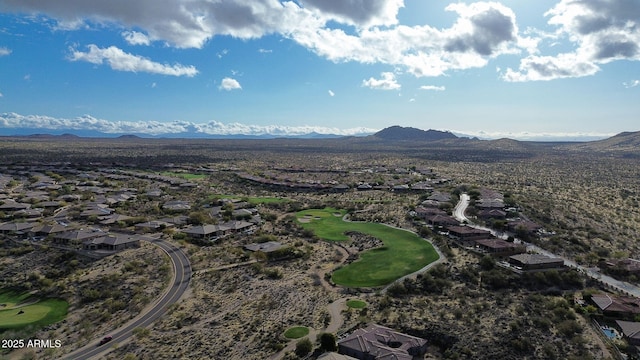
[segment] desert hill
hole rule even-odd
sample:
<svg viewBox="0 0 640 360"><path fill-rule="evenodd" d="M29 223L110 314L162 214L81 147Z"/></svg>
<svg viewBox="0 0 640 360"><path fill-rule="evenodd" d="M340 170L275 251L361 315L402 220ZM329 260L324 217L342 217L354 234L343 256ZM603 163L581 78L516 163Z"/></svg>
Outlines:
<svg viewBox="0 0 640 360"><path fill-rule="evenodd" d="M428 131L410 127L392 126L379 131L371 136L382 140L407 141L434 141L450 139L457 139L458 137L450 132L447 132L435 130L426 130Z"/></svg>

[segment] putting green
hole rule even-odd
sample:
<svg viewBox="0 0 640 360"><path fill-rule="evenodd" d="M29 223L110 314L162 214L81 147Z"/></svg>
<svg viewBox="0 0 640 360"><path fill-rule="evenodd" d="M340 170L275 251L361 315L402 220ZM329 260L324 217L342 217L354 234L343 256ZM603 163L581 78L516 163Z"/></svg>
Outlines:
<svg viewBox="0 0 640 360"><path fill-rule="evenodd" d="M345 241L349 239L345 232L355 231L370 235L381 240L385 246L362 252L358 260L334 271L332 280L337 284L349 287L374 287L386 285L399 278L419 270L425 266L437 260L439 256L432 245L412 232L387 226L379 223L353 222L344 222L336 213L345 214L344 210L327 208L306 210L297 213L297 218L303 228L311 230L320 238L330 241Z"/></svg>
<svg viewBox="0 0 640 360"><path fill-rule="evenodd" d="M346 303L346 305L350 308L358 309L362 309L366 307L367 306L366 302L359 300L348 300Z"/></svg>
<svg viewBox="0 0 640 360"><path fill-rule="evenodd" d="M289 339L296 339L301 338L308 335L309 333L309 328L300 326L296 327L294 327L290 328L285 331L284 336Z"/></svg>
<svg viewBox="0 0 640 360"><path fill-rule="evenodd" d="M29 325L42 326L54 323L64 319L67 313L68 305L66 301L59 299L44 299L30 298L30 294L18 294L11 292L5 292L0 294L0 329L12 329L21 328Z"/></svg>

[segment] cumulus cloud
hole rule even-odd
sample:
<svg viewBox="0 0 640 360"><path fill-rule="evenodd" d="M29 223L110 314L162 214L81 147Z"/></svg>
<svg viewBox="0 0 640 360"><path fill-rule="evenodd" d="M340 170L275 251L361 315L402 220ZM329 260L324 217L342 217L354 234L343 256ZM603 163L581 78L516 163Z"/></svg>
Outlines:
<svg viewBox="0 0 640 360"><path fill-rule="evenodd" d="M239 82L233 78L225 77L222 81L220 86L219 87L220 90L224 90L228 91L242 89L242 88Z"/></svg>
<svg viewBox="0 0 640 360"><path fill-rule="evenodd" d="M0 47L0 56L6 56L11 54L12 52L12 50L8 48L4 47Z"/></svg>
<svg viewBox="0 0 640 360"><path fill-rule="evenodd" d="M420 90L435 91L444 91L446 87L442 86L426 85L424 85L419 87Z"/></svg>
<svg viewBox="0 0 640 360"><path fill-rule="evenodd" d="M504 49L505 45L513 43L517 40L517 29L515 15L512 10L500 4L494 3L478 3L468 4L456 3L448 6L446 10L453 11L459 14L460 17L455 25L449 30L450 36L445 42L444 49L451 52L465 52L472 51L480 55L489 56Z"/></svg>
<svg viewBox="0 0 640 360"><path fill-rule="evenodd" d="M625 0L562 0L545 14L549 18L548 23L556 27L557 31L548 37L557 41L561 39L568 39L574 46L573 51L549 56L530 56L522 59L518 70L507 69L503 78L508 81L550 80L558 78L590 76L600 70L600 65L619 60L625 60L636 61L640 60L640 2Z"/></svg>
<svg viewBox="0 0 640 360"><path fill-rule="evenodd" d="M385 90L399 90L401 87L401 85L397 83L395 76L392 72L383 72L380 79L376 79L372 77L362 82L362 86L367 87L374 89Z"/></svg>
<svg viewBox="0 0 640 360"><path fill-rule="evenodd" d="M149 45L151 42L148 36L142 33L134 31L124 31L122 34L123 38L131 45Z"/></svg>
<svg viewBox="0 0 640 360"><path fill-rule="evenodd" d="M174 76L182 76L193 77L199 72L194 66L187 66L179 64L171 65L158 63L143 57L126 53L122 50L114 46L106 48L100 48L93 44L88 46L89 52L83 52L73 49L69 57L71 61L85 61L93 64L100 65L106 62L112 69L120 71L141 72Z"/></svg>
<svg viewBox="0 0 640 360"><path fill-rule="evenodd" d="M439 29L426 25L408 26L398 24L397 15L404 2L400 0L302 0L298 1L260 0L253 1L239 0L218 1L198 0L77 1L73 0L43 1L37 0L4 0L4 7L9 10L46 14L61 23L83 22L87 26L104 23L122 27L124 39L133 44L145 44L152 41L162 41L177 48L202 48L213 36L226 35L242 39L258 38L270 34L279 34L334 62L379 63L401 68L416 76L440 76L451 70L460 70L485 66L490 58L531 48L536 43L520 36L513 11L497 2L479 2L471 4L452 4L444 9L456 14L457 18L450 28ZM348 33L335 23L353 25L354 29ZM141 29L141 33L129 29Z"/></svg>
<svg viewBox="0 0 640 360"><path fill-rule="evenodd" d="M207 123L196 123L178 120L171 122L145 121L110 121L96 118L90 115L85 115L71 119L37 115L22 115L15 113L2 113L0 117L0 127L8 129L14 128L48 130L81 130L102 132L108 134L138 134L152 136L178 134L234 135L261 135L290 136L310 134L314 132L319 134L352 135L369 134L380 130L364 127L342 129L330 127L306 126L256 125L236 123L224 123L216 121L211 121Z"/></svg>
<svg viewBox="0 0 640 360"><path fill-rule="evenodd" d="M305 0L301 1L302 5L314 9L320 10L321 14L326 15L327 14L331 16L336 20L344 23L363 27L367 27L379 25L392 25L397 23L397 14L399 9L404 6L403 0Z"/></svg>

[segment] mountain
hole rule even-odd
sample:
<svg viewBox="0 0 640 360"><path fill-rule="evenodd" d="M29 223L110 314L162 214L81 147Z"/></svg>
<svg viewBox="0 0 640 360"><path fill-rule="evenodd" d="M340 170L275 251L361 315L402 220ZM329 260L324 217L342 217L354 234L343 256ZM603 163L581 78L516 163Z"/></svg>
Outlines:
<svg viewBox="0 0 640 360"><path fill-rule="evenodd" d="M373 137L384 140L401 141L403 140L408 141L434 141L450 139L457 139L458 137L450 132L446 132L435 130L427 130L427 131L411 127L391 126L380 131L372 135Z"/></svg>
<svg viewBox="0 0 640 360"><path fill-rule="evenodd" d="M606 139L581 143L569 146L573 150L586 150L597 151L634 152L636 153L640 151L640 131L634 132L623 132Z"/></svg>

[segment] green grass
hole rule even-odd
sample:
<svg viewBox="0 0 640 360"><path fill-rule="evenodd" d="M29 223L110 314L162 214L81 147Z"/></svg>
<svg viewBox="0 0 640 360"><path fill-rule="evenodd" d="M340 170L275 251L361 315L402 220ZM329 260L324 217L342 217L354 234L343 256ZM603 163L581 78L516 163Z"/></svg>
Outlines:
<svg viewBox="0 0 640 360"><path fill-rule="evenodd" d="M209 175L203 174L184 173L178 172L162 172L161 175L165 176L182 178L186 180L201 180L205 179Z"/></svg>
<svg viewBox="0 0 640 360"><path fill-rule="evenodd" d="M350 308L358 309L362 309L366 307L367 306L366 302L359 300L348 300L346 303L346 305Z"/></svg>
<svg viewBox="0 0 640 360"><path fill-rule="evenodd" d="M405 275L415 272L438 259L438 254L430 243L425 241L416 234L411 232L376 223L352 222L346 222L341 219L345 211L330 208L306 210L297 213L297 220L305 219L309 222L301 222L302 227L313 231L318 237L330 241L348 241L347 231L355 231L370 235L379 239L384 243L383 247L369 250L362 253L357 261L338 269L333 273L332 280L337 284L349 287L371 287L384 286Z"/></svg>
<svg viewBox="0 0 640 360"><path fill-rule="evenodd" d="M0 329L17 329L29 326L43 326L63 320L66 316L68 307L68 303L60 299L41 299L33 298L27 293L19 294L12 292L4 292L0 294L0 304L4 304L5 306L0 307ZM21 310L24 313L18 314Z"/></svg>
<svg viewBox="0 0 640 360"><path fill-rule="evenodd" d="M298 339L308 335L310 330L306 327L299 326L297 327L293 327L288 329L284 332L284 336L289 339Z"/></svg>

